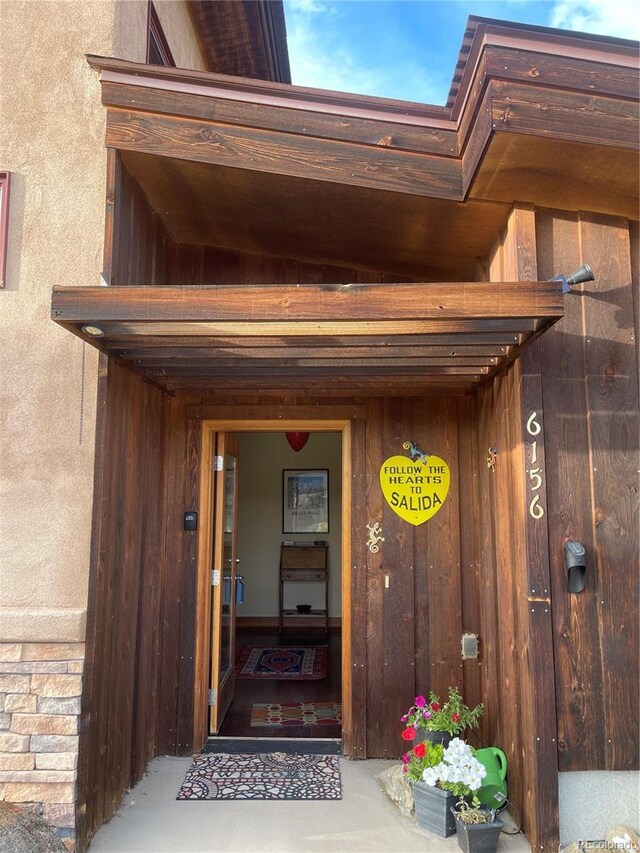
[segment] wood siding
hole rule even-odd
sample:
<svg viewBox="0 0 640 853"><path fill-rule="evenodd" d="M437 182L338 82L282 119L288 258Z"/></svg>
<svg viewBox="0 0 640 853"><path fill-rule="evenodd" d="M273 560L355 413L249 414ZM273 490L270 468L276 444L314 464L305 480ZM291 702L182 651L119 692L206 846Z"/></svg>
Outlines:
<svg viewBox="0 0 640 853"><path fill-rule="evenodd" d="M597 278L565 296L566 318L531 347L511 368L472 396L360 396L316 392L311 382L296 391L217 389L203 397L168 396L112 360L101 381L87 661L79 775L80 839L86 839L114 810L154 754L187 754L200 746L193 737L196 586L196 536L182 532L182 513L198 506L200 420L204 418L342 418L352 420L352 558L350 669L345 685L352 698L352 716L343 746L350 757L398 757L402 751L400 717L417 693L460 686L468 703L486 702L478 743L500 745L508 755L510 797L522 812L526 834L537 850L558 846L557 774L559 770L625 770L637 767L637 685L629 683L637 671L638 460L637 329L638 321L637 224L606 216L568 213L519 205L487 264L491 280L544 280L589 261ZM158 284L355 281L362 272L232 251L172 244L137 187L125 174L119 178L129 195L126 233L114 225L112 277L120 284L137 284L141 275ZM448 461L452 476L448 500L430 522L415 528L404 522L384 503L377 476L381 463L400 453L405 439ZM567 593L562 546L573 536L587 547L587 586L581 594ZM480 635L480 660L462 662L459 637L465 631ZM378 555L366 549L366 525L380 520L385 540ZM542 431L536 435L535 463L543 482L536 491L530 417L534 412ZM497 447L495 472L485 462L490 447ZM144 247L135 263L124 245ZM535 495L545 515L528 512ZM121 166L113 159L113 181Z"/></svg>
<svg viewBox="0 0 640 853"><path fill-rule="evenodd" d="M495 471L482 464L478 471L481 498L478 507L482 582L479 587L486 727L489 740L502 746L509 759L510 796L523 809L524 829L533 846L548 849L557 843L558 819L556 795L558 770L629 770L638 768L637 604L638 600L638 472L637 275L633 236L638 226L621 219L516 205L506 230L497 243L489 265L490 278L547 279L558 273L568 274L584 262L592 265L596 280L575 288L565 298L565 318L524 352L516 364L478 394L478 458L491 447L497 448ZM587 582L583 593L568 594L563 544L573 537L587 549Z"/></svg>
<svg viewBox="0 0 640 853"><path fill-rule="evenodd" d="M161 630L163 514L162 499L163 415L162 394L133 373L103 360L100 382L95 501L87 628L87 649L83 699L78 780L78 838L80 850L97 827L110 818L133 781L140 778L149 760L156 754L156 732L159 721L158 656L165 632Z"/></svg>
<svg viewBox="0 0 640 853"><path fill-rule="evenodd" d="M538 272L541 278L569 272L586 261L593 267L595 281L578 286L566 298L564 319L539 342L545 410L554 416L546 431L549 548L554 622L554 656L557 679L558 756L560 770L626 770L638 768L638 538L638 435L638 352L636 323L638 314L637 259L637 223L611 217L540 209L536 216ZM568 594L563 557L564 542L571 537L584 544L587 554L586 587L581 594Z"/></svg>
<svg viewBox="0 0 640 853"><path fill-rule="evenodd" d="M322 263L312 263L293 258L279 257L213 246L193 245L173 241L160 216L153 209L139 183L131 176L117 152L110 150L109 157L106 216L105 277L110 285L202 285L264 283L294 284L303 282L307 284L377 282L410 282L410 277L394 274L384 274L372 269L365 269Z"/></svg>

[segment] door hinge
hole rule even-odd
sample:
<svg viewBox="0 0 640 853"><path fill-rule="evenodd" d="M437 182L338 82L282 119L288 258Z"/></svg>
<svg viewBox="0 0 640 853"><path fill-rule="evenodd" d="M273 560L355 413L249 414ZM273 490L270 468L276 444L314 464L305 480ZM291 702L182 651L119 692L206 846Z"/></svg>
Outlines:
<svg viewBox="0 0 640 853"><path fill-rule="evenodd" d="M214 458L214 469L217 473L218 472L223 470L223 457L217 454Z"/></svg>
<svg viewBox="0 0 640 853"><path fill-rule="evenodd" d="M220 580L221 574L220 570L211 570L211 586L220 586Z"/></svg>
<svg viewBox="0 0 640 853"><path fill-rule="evenodd" d="M217 704L217 691L213 689L210 689L208 693L208 704L209 706L213 706Z"/></svg>

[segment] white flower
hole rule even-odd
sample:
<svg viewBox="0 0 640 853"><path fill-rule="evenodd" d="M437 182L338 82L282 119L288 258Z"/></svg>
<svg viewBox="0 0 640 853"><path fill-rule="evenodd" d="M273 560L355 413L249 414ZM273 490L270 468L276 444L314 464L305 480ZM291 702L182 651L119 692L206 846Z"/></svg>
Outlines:
<svg viewBox="0 0 640 853"><path fill-rule="evenodd" d="M471 791L477 790L481 785L481 780L486 774L486 769L475 757L472 748L459 738L453 738L443 755L443 760L434 767L425 769L422 776L425 783L434 787L438 782L455 784L459 783L465 786Z"/></svg>
<svg viewBox="0 0 640 853"><path fill-rule="evenodd" d="M423 771L423 780L427 785L435 787L440 778L440 774L444 765L441 763L433 767L427 768Z"/></svg>

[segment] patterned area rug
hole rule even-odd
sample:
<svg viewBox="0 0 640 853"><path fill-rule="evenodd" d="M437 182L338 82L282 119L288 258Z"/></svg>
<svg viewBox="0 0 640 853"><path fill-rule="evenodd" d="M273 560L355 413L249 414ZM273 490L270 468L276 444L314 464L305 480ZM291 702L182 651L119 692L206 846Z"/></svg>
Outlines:
<svg viewBox="0 0 640 853"><path fill-rule="evenodd" d="M269 754L204 754L196 757L177 795L177 800L341 800L341 785L338 755L312 755L273 753Z"/></svg>
<svg viewBox="0 0 640 853"><path fill-rule="evenodd" d="M258 646L245 646L240 650L235 669L235 677L240 678L277 679L291 679L310 680L321 679L326 676L327 656L327 646L266 647Z"/></svg>
<svg viewBox="0 0 640 853"><path fill-rule="evenodd" d="M309 702L305 703L256 703L252 705L251 720L250 725L254 727L291 726L312 725L319 726L335 726L340 724L342 720L341 703L331 702Z"/></svg>

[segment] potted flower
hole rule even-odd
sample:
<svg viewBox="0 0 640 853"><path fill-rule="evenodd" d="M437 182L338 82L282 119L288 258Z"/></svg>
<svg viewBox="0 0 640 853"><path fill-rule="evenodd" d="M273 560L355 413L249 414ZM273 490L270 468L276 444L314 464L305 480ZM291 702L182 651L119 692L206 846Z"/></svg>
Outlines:
<svg viewBox="0 0 640 853"><path fill-rule="evenodd" d="M471 797L480 786L487 769L475 758L473 749L464 741L457 737L452 739L447 747L429 742L422 742L428 759L422 773L422 779L414 782L413 791L418 824L442 837L448 837L456 832L455 810L454 805L456 801ZM410 753L406 765L410 776L417 771L418 767ZM413 755L421 745L414 746Z"/></svg>
<svg viewBox="0 0 640 853"><path fill-rule="evenodd" d="M471 803L460 801L453 810L459 847L466 853L495 853L504 824L496 816L496 812L485 805L481 805L479 800L474 796Z"/></svg>
<svg viewBox="0 0 640 853"><path fill-rule="evenodd" d="M453 736L459 734L467 728L477 726L484 709L483 705L479 704L472 709L465 705L462 697L457 688L449 688L447 700L443 702L432 690L426 699L422 694L415 697L414 704L401 718L401 722L405 723L405 728L402 734L403 739L420 741L426 739L439 742L446 747Z"/></svg>
<svg viewBox="0 0 640 853"><path fill-rule="evenodd" d="M454 802L453 795L440 790L433 791L427 787L423 781L423 774L427 769L437 766L442 762L445 750L441 743L426 741L420 741L414 745L412 749L402 756L403 769L412 785L414 805L417 823L421 828L429 830L443 837L447 837L455 832L454 818L449 811Z"/></svg>

